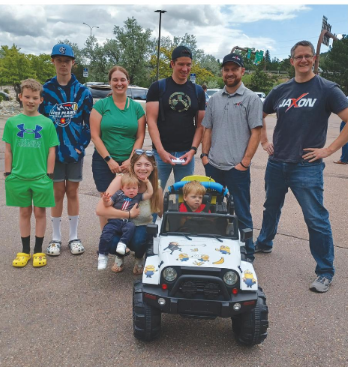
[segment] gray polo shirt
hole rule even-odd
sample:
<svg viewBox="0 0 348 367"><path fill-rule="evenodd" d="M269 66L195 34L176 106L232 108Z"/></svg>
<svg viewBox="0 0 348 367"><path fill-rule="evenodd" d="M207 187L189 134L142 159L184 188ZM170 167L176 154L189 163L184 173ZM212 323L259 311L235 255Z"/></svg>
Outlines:
<svg viewBox="0 0 348 367"><path fill-rule="evenodd" d="M263 105L257 94L246 88L243 82L234 94L229 94L224 87L222 91L217 92L210 98L202 124L205 128L212 129L211 146L208 156L210 165L222 170L229 170L241 162L249 141L252 129L263 125L262 114Z"/></svg>

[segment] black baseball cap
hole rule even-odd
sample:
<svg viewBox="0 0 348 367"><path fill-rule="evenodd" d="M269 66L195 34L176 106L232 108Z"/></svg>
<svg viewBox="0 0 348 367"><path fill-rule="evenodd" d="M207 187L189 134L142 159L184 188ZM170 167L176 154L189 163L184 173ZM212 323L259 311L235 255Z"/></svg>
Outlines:
<svg viewBox="0 0 348 367"><path fill-rule="evenodd" d="M239 54L231 53L227 55L223 58L222 68L226 63L231 62L233 62L239 66L242 67L244 67L244 65L242 57Z"/></svg>
<svg viewBox="0 0 348 367"><path fill-rule="evenodd" d="M188 47L184 46L179 46L175 48L172 53L172 60L176 60L177 58L184 57L188 57L192 59L192 53L190 49Z"/></svg>

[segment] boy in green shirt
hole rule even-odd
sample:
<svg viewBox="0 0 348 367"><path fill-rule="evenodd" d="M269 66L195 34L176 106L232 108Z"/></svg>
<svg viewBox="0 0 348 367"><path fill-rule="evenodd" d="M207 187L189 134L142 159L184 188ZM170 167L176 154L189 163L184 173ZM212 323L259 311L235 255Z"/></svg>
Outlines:
<svg viewBox="0 0 348 367"><path fill-rule="evenodd" d="M59 143L56 132L51 120L39 114L38 109L43 100L42 95L42 85L32 78L22 81L19 97L23 105L23 113L9 118L6 122L2 140L6 142L5 153L5 175L6 205L20 207L19 224L22 243L22 252L17 254L13 262L13 267L24 267L30 259L30 221L33 210L36 221L35 234L35 245L33 257L33 267L40 267L45 266L47 262L46 257L42 250L42 245L46 227L46 207L55 206L52 177L55 160L55 148Z"/></svg>

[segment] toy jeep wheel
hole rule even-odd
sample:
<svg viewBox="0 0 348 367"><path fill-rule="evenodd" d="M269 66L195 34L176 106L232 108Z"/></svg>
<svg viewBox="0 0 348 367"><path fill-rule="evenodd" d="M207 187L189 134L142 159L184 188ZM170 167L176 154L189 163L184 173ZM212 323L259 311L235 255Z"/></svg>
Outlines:
<svg viewBox="0 0 348 367"><path fill-rule="evenodd" d="M241 314L232 318L232 329L237 341L241 343L246 345L251 346L262 343L267 336L268 320L268 308L266 304L266 298L261 288L259 288L258 293L258 297L256 305L254 309L247 313Z"/></svg>
<svg viewBox="0 0 348 367"><path fill-rule="evenodd" d="M133 298L133 330L134 336L138 339L146 341L150 341L159 337L161 329L161 311L149 305L143 301L143 289L141 281L137 281L134 283Z"/></svg>

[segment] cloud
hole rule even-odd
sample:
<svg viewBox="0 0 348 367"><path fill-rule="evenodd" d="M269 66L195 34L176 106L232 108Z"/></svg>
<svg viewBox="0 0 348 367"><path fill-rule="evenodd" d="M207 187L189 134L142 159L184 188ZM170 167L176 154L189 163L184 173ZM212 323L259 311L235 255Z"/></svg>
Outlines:
<svg viewBox="0 0 348 367"><path fill-rule="evenodd" d="M226 6L225 10L229 13L233 23L245 23L256 22L262 20L282 21L282 20L295 18L299 13L305 11L309 11L311 8L305 5L293 4L295 5L275 5L240 5Z"/></svg>
<svg viewBox="0 0 348 367"><path fill-rule="evenodd" d="M139 25L145 29L151 29L153 38L158 38L158 30L159 14L154 11L161 8L167 11L162 17L162 36L181 37L187 33L195 36L197 40L197 46L207 54L211 54L218 58L222 58L234 45L253 47L260 49L274 49L275 43L271 35L250 37L247 28L244 24L264 20L279 21L296 17L301 12L311 10L307 5L274 5L270 6L262 5L223 5L219 4L209 5L144 5L140 4L126 5L54 5L15 6L0 5L1 22L0 27L0 44L10 46L14 43L20 47L24 53L50 53L53 45L58 41L67 39L82 48L91 31L89 27L82 23L88 23L91 27L96 26L92 31L100 45L108 39L114 38L113 30L115 26L123 27L127 18L134 17Z"/></svg>
<svg viewBox="0 0 348 367"><path fill-rule="evenodd" d="M16 36L24 36L28 35L35 36L41 35L46 26L46 13L43 6L8 6L4 5L0 7L1 13L0 32L4 32L12 34Z"/></svg>

